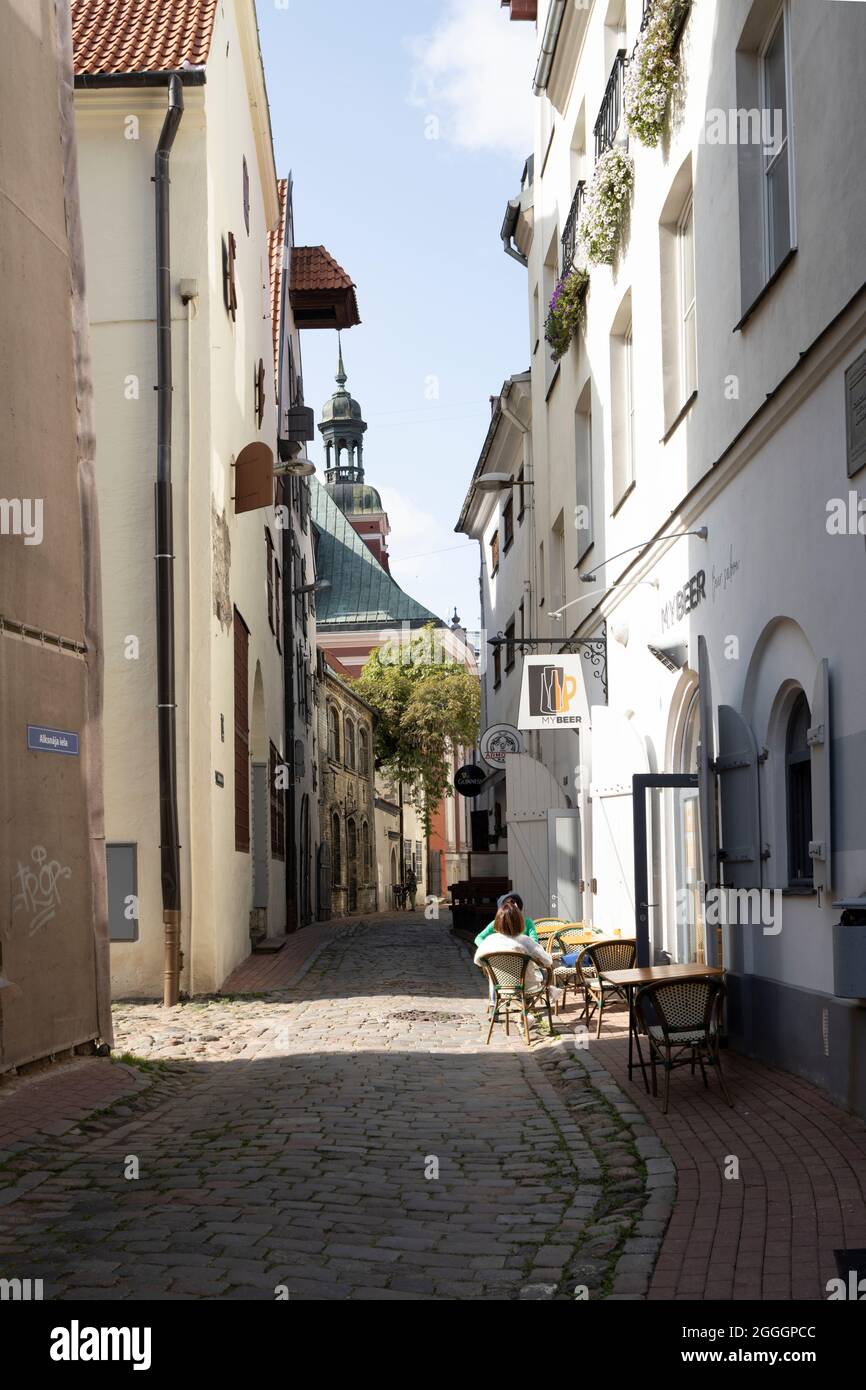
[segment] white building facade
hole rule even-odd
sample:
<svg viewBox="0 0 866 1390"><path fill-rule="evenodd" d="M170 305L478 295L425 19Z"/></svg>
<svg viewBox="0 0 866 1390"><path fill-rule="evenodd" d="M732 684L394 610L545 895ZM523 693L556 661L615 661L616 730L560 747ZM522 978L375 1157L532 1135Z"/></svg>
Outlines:
<svg viewBox="0 0 866 1390"><path fill-rule="evenodd" d="M574 873L585 920L637 934L639 961L718 960L729 972L729 1031L736 1046L809 1077L864 1114L866 1045L860 928L839 926L843 902L866 891L866 842L859 790L866 758L863 619L866 335L866 187L857 175L859 80L866 54L866 13L861 6L793 0L731 0L679 6L673 48L677 75L663 135L655 148L639 142L623 120L623 85L654 7L639 0L570 4L539 4L536 137L529 177L502 234L527 262L532 394L531 433L535 552L522 577L534 584L535 651L575 650L585 658L581 729L541 733L540 760L579 812L580 852ZM574 230L586 212L597 161L612 146L629 155L634 173L628 216L611 265L592 263ZM589 270L585 323L558 364L544 340L547 305L560 277L574 266ZM496 499L499 524L509 492Z"/></svg>

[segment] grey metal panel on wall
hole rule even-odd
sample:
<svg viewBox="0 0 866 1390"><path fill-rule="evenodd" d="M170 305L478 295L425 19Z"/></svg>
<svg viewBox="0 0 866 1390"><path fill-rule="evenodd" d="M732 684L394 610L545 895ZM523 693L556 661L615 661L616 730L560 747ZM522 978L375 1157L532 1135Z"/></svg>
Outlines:
<svg viewBox="0 0 866 1390"><path fill-rule="evenodd" d="M106 844L106 855L108 890L109 939L114 942L132 942L139 939L139 920L137 876L137 845L133 843Z"/></svg>
<svg viewBox="0 0 866 1390"><path fill-rule="evenodd" d="M720 705L718 710L719 730L719 752L715 764L719 780L720 814L721 818L719 856L722 875L726 887L749 889L762 887L762 826L761 819L759 757L756 741L750 727L738 711L728 705Z"/></svg>

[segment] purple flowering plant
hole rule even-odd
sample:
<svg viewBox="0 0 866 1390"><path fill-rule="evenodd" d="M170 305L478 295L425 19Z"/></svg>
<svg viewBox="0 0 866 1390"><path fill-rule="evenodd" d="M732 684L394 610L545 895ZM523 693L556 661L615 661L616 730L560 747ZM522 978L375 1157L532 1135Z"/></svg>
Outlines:
<svg viewBox="0 0 866 1390"><path fill-rule="evenodd" d="M566 354L577 331L585 323L586 311L586 298L589 285L589 274L585 268L572 267L559 279L550 301L545 326L545 338L552 350L553 360L557 362Z"/></svg>

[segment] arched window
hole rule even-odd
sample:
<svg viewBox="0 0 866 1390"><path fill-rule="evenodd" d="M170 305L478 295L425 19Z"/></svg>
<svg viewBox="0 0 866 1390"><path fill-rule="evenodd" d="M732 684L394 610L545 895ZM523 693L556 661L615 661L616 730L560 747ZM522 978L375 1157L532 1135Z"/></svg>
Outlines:
<svg viewBox="0 0 866 1390"><path fill-rule="evenodd" d="M339 713L335 705L331 704L328 708L328 753L330 758L335 761L339 761L340 755L340 728Z"/></svg>
<svg viewBox="0 0 866 1390"><path fill-rule="evenodd" d="M353 720L347 717L345 721L345 762L347 767L354 770L356 766L356 739L355 726Z"/></svg>
<svg viewBox="0 0 866 1390"><path fill-rule="evenodd" d="M371 849L369 823L364 821L362 827L362 853L363 873L365 881L369 881L372 877Z"/></svg>
<svg viewBox="0 0 866 1390"><path fill-rule="evenodd" d="M811 757L807 736L811 721L811 712L805 696L802 692L797 696L788 721L786 740L786 785L788 852L788 879L790 887L812 887L814 878L812 861L809 855L809 845L812 835Z"/></svg>
<svg viewBox="0 0 866 1390"><path fill-rule="evenodd" d="M362 727L359 730L359 771L362 776L369 777L369 736L366 728Z"/></svg>
<svg viewBox="0 0 866 1390"><path fill-rule="evenodd" d="M335 811L332 815L331 842L331 852L332 884L336 886L341 882L341 830L339 814Z"/></svg>

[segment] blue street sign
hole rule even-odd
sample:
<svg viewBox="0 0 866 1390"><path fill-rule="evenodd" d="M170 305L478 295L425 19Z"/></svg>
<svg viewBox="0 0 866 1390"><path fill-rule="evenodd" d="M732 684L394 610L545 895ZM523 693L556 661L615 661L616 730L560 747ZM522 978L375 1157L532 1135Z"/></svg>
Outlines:
<svg viewBox="0 0 866 1390"><path fill-rule="evenodd" d="M72 732L58 730L42 726L31 726L27 725L27 744L28 750L54 753L72 756L79 756L79 734Z"/></svg>

